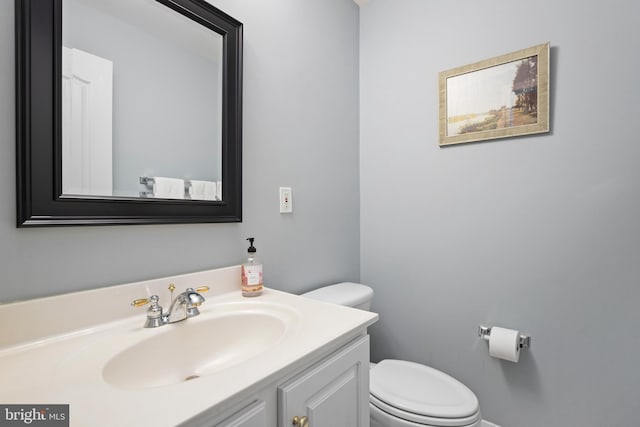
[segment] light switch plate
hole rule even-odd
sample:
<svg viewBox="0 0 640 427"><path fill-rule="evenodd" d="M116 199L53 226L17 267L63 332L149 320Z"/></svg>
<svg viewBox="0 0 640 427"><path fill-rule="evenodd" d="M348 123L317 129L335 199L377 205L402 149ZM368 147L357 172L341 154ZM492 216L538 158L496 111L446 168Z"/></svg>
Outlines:
<svg viewBox="0 0 640 427"><path fill-rule="evenodd" d="M292 213L293 209L292 208L292 191L291 187L279 187L280 213Z"/></svg>

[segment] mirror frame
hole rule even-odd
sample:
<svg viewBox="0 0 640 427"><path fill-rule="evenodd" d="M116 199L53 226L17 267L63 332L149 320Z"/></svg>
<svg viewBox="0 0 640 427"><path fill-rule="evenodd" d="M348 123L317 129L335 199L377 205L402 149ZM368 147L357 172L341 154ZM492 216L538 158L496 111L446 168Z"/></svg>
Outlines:
<svg viewBox="0 0 640 427"><path fill-rule="evenodd" d="M124 197L85 196L81 198L62 195L62 128L61 124L62 48L62 0L15 0L16 52L16 111L17 227L52 226L236 222L242 222L242 62L243 24L203 0L155 0L223 36L222 141L222 173L223 201L177 200Z"/></svg>

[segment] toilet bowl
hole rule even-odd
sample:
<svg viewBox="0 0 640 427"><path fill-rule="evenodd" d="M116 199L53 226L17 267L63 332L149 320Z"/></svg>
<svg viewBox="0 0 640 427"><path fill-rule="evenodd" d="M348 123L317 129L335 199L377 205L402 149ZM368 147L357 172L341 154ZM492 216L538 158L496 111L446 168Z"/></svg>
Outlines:
<svg viewBox="0 0 640 427"><path fill-rule="evenodd" d="M481 415L477 398L469 388L454 378L442 372L427 366L413 362L398 360L384 360L372 366L370 372L370 409L371 427L481 427ZM301 295L308 298L352 307L369 311L374 292L370 287L356 283L346 282L320 288Z"/></svg>

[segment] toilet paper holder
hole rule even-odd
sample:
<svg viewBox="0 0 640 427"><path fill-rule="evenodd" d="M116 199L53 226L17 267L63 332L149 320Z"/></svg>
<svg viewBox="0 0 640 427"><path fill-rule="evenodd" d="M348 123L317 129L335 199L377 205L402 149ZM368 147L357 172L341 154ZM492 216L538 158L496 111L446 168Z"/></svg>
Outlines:
<svg viewBox="0 0 640 427"><path fill-rule="evenodd" d="M484 326L480 325L478 328L478 336L482 339L488 341L490 337L491 331L491 327ZM531 337L527 335L520 335L519 340L519 344L520 348L530 348L531 344Z"/></svg>

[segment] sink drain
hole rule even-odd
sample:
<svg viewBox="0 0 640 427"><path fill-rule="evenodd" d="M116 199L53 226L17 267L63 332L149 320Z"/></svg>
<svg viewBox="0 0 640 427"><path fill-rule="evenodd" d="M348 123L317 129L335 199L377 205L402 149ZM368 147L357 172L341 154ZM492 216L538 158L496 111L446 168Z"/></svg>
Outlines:
<svg viewBox="0 0 640 427"><path fill-rule="evenodd" d="M185 381L193 380L194 379L199 378L199 375L189 375L191 376L187 376L184 380Z"/></svg>

